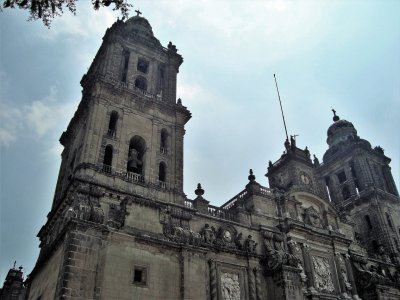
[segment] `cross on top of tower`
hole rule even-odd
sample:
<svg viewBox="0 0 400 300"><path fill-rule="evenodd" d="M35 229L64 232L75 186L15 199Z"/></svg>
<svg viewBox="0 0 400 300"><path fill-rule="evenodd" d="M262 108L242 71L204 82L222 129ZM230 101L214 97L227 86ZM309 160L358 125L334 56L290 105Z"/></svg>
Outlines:
<svg viewBox="0 0 400 300"><path fill-rule="evenodd" d="M142 13L141 14L140 10L135 10L135 11L137 14L137 16L140 16Z"/></svg>
<svg viewBox="0 0 400 300"><path fill-rule="evenodd" d="M336 110L332 108L333 109L331 109L334 115L333 120L334 121L336 122L337 121L340 119L339 116L336 115Z"/></svg>

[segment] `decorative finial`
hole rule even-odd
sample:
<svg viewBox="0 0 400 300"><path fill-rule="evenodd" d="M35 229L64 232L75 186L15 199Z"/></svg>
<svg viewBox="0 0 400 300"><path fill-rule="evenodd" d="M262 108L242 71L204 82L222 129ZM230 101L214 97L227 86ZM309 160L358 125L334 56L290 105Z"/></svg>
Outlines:
<svg viewBox="0 0 400 300"><path fill-rule="evenodd" d="M200 183L198 183L197 188L195 191L195 194L199 197L201 197L204 193L204 188L203 190Z"/></svg>
<svg viewBox="0 0 400 300"><path fill-rule="evenodd" d="M336 111L332 108L332 111L334 115L333 117L333 121L335 122L339 120L340 120L339 116L336 115Z"/></svg>
<svg viewBox="0 0 400 300"><path fill-rule="evenodd" d="M249 171L250 176L249 174L248 179L250 182L256 181L255 180L256 178L254 174L253 176L253 171L251 168Z"/></svg>
<svg viewBox="0 0 400 300"><path fill-rule="evenodd" d="M135 11L137 14L137 16L140 16L142 14L139 10L135 10Z"/></svg>
<svg viewBox="0 0 400 300"><path fill-rule="evenodd" d="M315 166L319 166L320 164L318 159L314 153L313 158L314 156L313 162Z"/></svg>
<svg viewBox="0 0 400 300"><path fill-rule="evenodd" d="M14 261L13 269L15 269L16 263L16 261Z"/></svg>

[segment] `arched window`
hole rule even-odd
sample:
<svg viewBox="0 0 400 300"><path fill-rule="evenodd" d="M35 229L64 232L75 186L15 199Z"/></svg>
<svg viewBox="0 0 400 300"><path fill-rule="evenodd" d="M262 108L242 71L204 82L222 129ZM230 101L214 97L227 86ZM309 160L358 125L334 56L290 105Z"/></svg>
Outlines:
<svg viewBox="0 0 400 300"><path fill-rule="evenodd" d="M70 167L70 169L71 171L74 167L76 158L77 150L76 148L73 153L72 159L71 159L69 167Z"/></svg>
<svg viewBox="0 0 400 300"><path fill-rule="evenodd" d="M388 225L393 229L393 224L390 216L388 212L385 212Z"/></svg>
<svg viewBox="0 0 400 300"><path fill-rule="evenodd" d="M122 69L121 80L122 82L126 82L127 80L127 75L128 71L129 61L130 52L128 50L124 50L122 54Z"/></svg>
<svg viewBox="0 0 400 300"><path fill-rule="evenodd" d="M105 147L105 151L103 161L103 171L108 172L106 173L111 173L111 169L113 156L113 149L112 145L108 145Z"/></svg>
<svg viewBox="0 0 400 300"><path fill-rule="evenodd" d="M163 94L162 93L164 82L164 68L161 66L159 66L158 70L157 87L157 94L159 95Z"/></svg>
<svg viewBox="0 0 400 300"><path fill-rule="evenodd" d="M147 91L147 82L146 78L145 78L142 76L138 76L135 81L135 87L136 87L144 91Z"/></svg>
<svg viewBox="0 0 400 300"><path fill-rule="evenodd" d="M146 148L146 144L143 138L139 136L135 136L130 140L128 156L127 169L128 172L132 172L138 174L143 175L143 173L144 157Z"/></svg>
<svg viewBox="0 0 400 300"><path fill-rule="evenodd" d="M368 226L369 230L372 230L373 227L369 216L370 215L366 215L365 218L365 220Z"/></svg>
<svg viewBox="0 0 400 300"><path fill-rule="evenodd" d="M166 181L166 166L164 162L161 162L159 165L159 173L158 177L159 181L164 182Z"/></svg>
<svg viewBox="0 0 400 300"><path fill-rule="evenodd" d="M342 190L342 195L344 200L348 199L349 197L350 199L351 194L349 189L348 186L344 186Z"/></svg>
<svg viewBox="0 0 400 300"><path fill-rule="evenodd" d="M160 140L160 152L163 153L167 153L167 144L168 134L166 129L162 129L161 131Z"/></svg>
<svg viewBox="0 0 400 300"><path fill-rule="evenodd" d="M115 137L116 132L116 128L118 119L118 113L116 111L112 111L110 115L110 117L108 129L108 135L112 137Z"/></svg>
<svg viewBox="0 0 400 300"><path fill-rule="evenodd" d="M332 202L331 194L330 185L330 179L329 177L325 177L325 181L326 189L329 200L330 201Z"/></svg>
<svg viewBox="0 0 400 300"><path fill-rule="evenodd" d="M379 246L378 242L375 240L373 240L372 243L372 248L374 252L378 252Z"/></svg>
<svg viewBox="0 0 400 300"><path fill-rule="evenodd" d="M147 73L148 72L149 62L146 60L142 58L139 58L138 61L137 66L137 70L143 73Z"/></svg>

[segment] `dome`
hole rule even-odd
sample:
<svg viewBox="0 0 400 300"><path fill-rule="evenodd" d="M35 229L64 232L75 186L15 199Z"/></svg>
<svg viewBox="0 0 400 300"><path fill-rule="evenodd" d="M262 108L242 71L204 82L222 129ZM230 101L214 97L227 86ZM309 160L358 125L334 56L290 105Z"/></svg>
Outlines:
<svg viewBox="0 0 400 300"><path fill-rule="evenodd" d="M346 120L339 120L335 122L328 128L328 129L327 133L328 137L334 135L335 133L336 132L341 130L345 128L351 128L355 130L354 125L350 122Z"/></svg>
<svg viewBox="0 0 400 300"><path fill-rule="evenodd" d="M140 34L153 37L153 33L152 28L150 24L147 19L143 18L138 15L128 19L126 22L126 26L131 30L136 31Z"/></svg>
<svg viewBox="0 0 400 300"><path fill-rule="evenodd" d="M353 124L346 120L342 120L338 118L340 117L335 116L334 120L335 122L328 128L327 135L327 142L329 146L330 147L339 143L345 141L349 139L353 139L357 137L357 132Z"/></svg>

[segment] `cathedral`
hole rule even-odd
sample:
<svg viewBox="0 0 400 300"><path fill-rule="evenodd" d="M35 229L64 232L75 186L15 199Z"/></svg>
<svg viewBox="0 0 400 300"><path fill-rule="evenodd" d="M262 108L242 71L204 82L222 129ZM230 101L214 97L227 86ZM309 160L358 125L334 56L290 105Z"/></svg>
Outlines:
<svg viewBox="0 0 400 300"><path fill-rule="evenodd" d="M183 155L185 127L192 114L177 96L177 75L183 59L171 42L165 48L154 35L150 23L139 14L125 21L119 19L105 33L102 44L89 69L82 79L82 100L60 141L64 148L53 203L47 221L38 234L40 241L40 253L35 267L25 282L25 299L37 300L64 299L79 299L218 300L332 300L337 299L400 300L400 198L389 166L390 160L380 146L374 147L358 135L355 126L334 113L332 122L327 131L327 149L321 162L306 149L298 148L294 137L288 138L282 146L285 151L276 161L270 161L266 171L269 187L260 186L251 169L244 189L220 207L209 204L199 183L191 200L183 191ZM7 298L4 286L2 299L19 299Z"/></svg>

